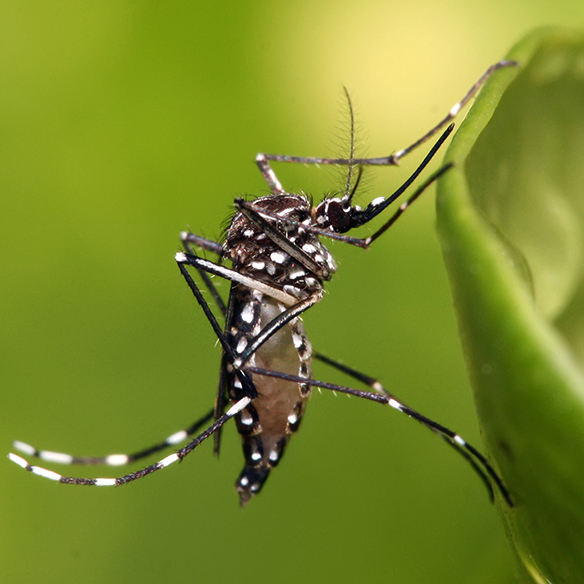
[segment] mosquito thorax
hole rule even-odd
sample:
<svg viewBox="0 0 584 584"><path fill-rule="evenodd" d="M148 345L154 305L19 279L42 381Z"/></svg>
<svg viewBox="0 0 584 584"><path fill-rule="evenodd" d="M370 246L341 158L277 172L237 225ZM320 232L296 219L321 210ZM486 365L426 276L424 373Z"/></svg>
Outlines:
<svg viewBox="0 0 584 584"><path fill-rule="evenodd" d="M302 195L290 194L277 194L260 197L252 202L253 209L271 214L262 217L282 236L312 259L321 268L317 273L286 252L259 227L255 225L240 212L235 214L227 232L224 244L224 255L232 260L234 269L240 272L279 288L298 298L303 298L322 288L322 280L329 280L336 269L336 265L330 252L321 242L316 234L307 229L316 226L314 218L314 210L308 198Z"/></svg>

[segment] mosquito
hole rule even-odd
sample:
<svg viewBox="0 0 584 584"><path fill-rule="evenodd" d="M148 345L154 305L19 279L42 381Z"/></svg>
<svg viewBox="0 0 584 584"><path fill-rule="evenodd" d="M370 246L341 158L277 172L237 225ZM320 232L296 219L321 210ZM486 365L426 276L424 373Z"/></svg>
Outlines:
<svg viewBox="0 0 584 584"><path fill-rule="evenodd" d="M258 154L255 161L271 192L250 201L235 198L235 211L222 243L187 232L180 234L184 250L175 256L178 268L209 322L222 348L222 354L218 390L214 408L189 427L173 434L161 442L132 454L114 454L103 457L77 457L62 453L37 449L23 442L14 442L14 447L25 454L51 463L118 466L128 464L190 439L183 447L150 466L117 478L82 478L65 476L32 464L12 452L8 458L23 468L39 476L61 483L77 485L118 486L140 479L183 459L214 434L214 453L219 453L222 426L233 417L242 440L245 465L236 483L242 507L261 490L272 469L278 465L292 435L298 431L312 388L316 387L356 396L388 406L410 417L441 437L469 463L486 484L492 500L497 490L510 507L514 503L501 478L483 455L459 435L411 408L386 390L376 379L314 351L306 334L301 315L322 300L325 282L331 279L336 270L335 260L320 239L328 238L366 249L388 230L413 202L451 166L447 164L429 176L372 235L362 238L345 235L349 231L368 224L409 189L453 131L452 120L497 69L518 65L514 61L503 60L491 66L438 124L408 147L382 158L354 158L354 118L350 98L351 145L349 158L321 158ZM345 188L340 196L329 196L314 206L305 195L286 192L272 168L274 162L347 167ZM363 209L352 203L365 166L397 166L399 161L440 132L440 136L416 169L391 196L376 198ZM319 360L367 386L367 391L317 380L312 377L312 359ZM210 277L217 276L230 282L230 293L226 304ZM216 309L212 310L188 268L194 269L213 299ZM217 255L216 263L197 254L201 250ZM218 310L224 320L223 328L215 314Z"/></svg>

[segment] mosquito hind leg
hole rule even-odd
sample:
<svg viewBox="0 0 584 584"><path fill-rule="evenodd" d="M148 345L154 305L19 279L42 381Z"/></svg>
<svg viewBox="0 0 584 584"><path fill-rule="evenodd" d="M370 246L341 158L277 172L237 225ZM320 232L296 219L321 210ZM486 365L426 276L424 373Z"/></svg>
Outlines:
<svg viewBox="0 0 584 584"><path fill-rule="evenodd" d="M30 465L26 459L12 453L8 455L9 459L22 468L44 478L65 484L92 486L118 486L132 482L167 467L175 462L180 461L197 447L201 443L212 435L234 416L250 404L250 397L244 397L237 402L223 415L204 431L185 446L176 452L153 464L141 470L117 478L93 478L67 477L50 470L41 467Z"/></svg>
<svg viewBox="0 0 584 584"><path fill-rule="evenodd" d="M318 360L340 371L372 388L376 392L389 397L390 395L378 380L372 377L354 369L317 351L313 351L313 357Z"/></svg>
<svg viewBox="0 0 584 584"><path fill-rule="evenodd" d="M93 466L101 465L112 466L121 466L129 464L147 457L155 453L182 442L197 432L202 426L213 418L213 409L186 429L174 433L161 442L131 454L113 454L101 457L75 456L64 453L45 450L39 450L28 444L20 441L13 441L14 448L27 455L51 463Z"/></svg>

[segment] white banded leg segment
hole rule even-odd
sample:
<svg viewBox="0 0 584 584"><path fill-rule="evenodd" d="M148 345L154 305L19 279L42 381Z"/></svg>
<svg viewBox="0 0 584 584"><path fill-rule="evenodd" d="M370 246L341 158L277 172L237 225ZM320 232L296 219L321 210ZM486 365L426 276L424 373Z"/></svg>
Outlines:
<svg viewBox="0 0 584 584"><path fill-rule="evenodd" d="M498 474L485 457L474 447L455 432L417 412L394 398L384 390L383 394L373 393L352 388L311 379L305 379L301 377L279 372L253 367L247 367L243 369L249 373L292 381L343 393L366 399L389 406L410 417L447 441L462 456L467 460L485 483L492 497L494 484L509 506L513 507L514 503L509 492ZM333 362L319 355L319 358L351 374L351 369ZM365 381L367 377L357 372L353 372L355 377ZM375 381L371 377L369 385L374 387Z"/></svg>
<svg viewBox="0 0 584 584"><path fill-rule="evenodd" d="M59 474L44 468L36 466L31 466L30 471L37 475L50 480L59 481L61 480L62 476Z"/></svg>
<svg viewBox="0 0 584 584"><path fill-rule="evenodd" d="M10 460L22 468L40 477L62 483L71 483L73 480L77 484L101 486L114 486L117 484L116 479L112 478L80 479L73 479L69 477L65 477L53 471L37 466L30 465L26 460L15 454L11 453L7 456Z"/></svg>
<svg viewBox="0 0 584 584"><path fill-rule="evenodd" d="M148 468L153 470L148 471L147 469L118 478L94 478L94 479L70 477L64 477L56 472L37 466L30 465L25 459L15 454L11 453L7 456L10 460L22 468L44 478L66 484L73 484L95 486L116 486L128 482L128 478L138 474L135 478L140 478L146 474L155 470L159 470L165 468L171 464L180 460L179 454L174 453L166 457ZM126 456L124 455L112 455L115 456Z"/></svg>
<svg viewBox="0 0 584 584"><path fill-rule="evenodd" d="M213 262L194 256L189 256L182 252L175 253L175 261L180 264L193 266L198 269L200 269L228 280L242 284L248 288L258 290L288 306L292 306L298 302L296 298L259 280L252 278Z"/></svg>
<svg viewBox="0 0 584 584"><path fill-rule="evenodd" d="M129 456L122 454L113 454L105 457L105 464L109 466L122 466L128 464L129 460Z"/></svg>
<svg viewBox="0 0 584 584"><path fill-rule="evenodd" d="M391 407L401 412L403 412L404 406L396 400L392 398L389 398L387 404Z"/></svg>
<svg viewBox="0 0 584 584"><path fill-rule="evenodd" d="M180 460L180 459L177 453L173 453L157 463L162 468L164 468L175 462Z"/></svg>
<svg viewBox="0 0 584 584"><path fill-rule="evenodd" d="M13 444L14 448L30 456L38 456L38 452L35 448L28 444L20 441L14 441Z"/></svg>
<svg viewBox="0 0 584 584"><path fill-rule="evenodd" d="M66 477L45 468L30 465L28 461L18 455L11 453L7 456L10 460L25 470L44 478L65 484L93 486L118 486L128 483L165 468L174 463L181 460L201 443L213 434L235 415L249 405L252 400L248 397L244 397L237 402L221 417L184 447L178 451L143 469L118 478L94 478ZM126 462L126 455L111 455L102 459L117 463ZM180 441L187 432L181 431L170 436L166 441L173 440ZM33 447L19 442L19 446L25 445L22 449L33 454L37 452Z"/></svg>
<svg viewBox="0 0 584 584"><path fill-rule="evenodd" d="M237 402L227 411L225 415L231 418L242 410L250 404L251 400L249 397L244 397Z"/></svg>
<svg viewBox="0 0 584 584"><path fill-rule="evenodd" d="M59 482L61 480L62 476L59 474L44 468L30 465L25 459L13 453L9 453L8 458L13 462L22 468L37 475L47 479Z"/></svg>
<svg viewBox="0 0 584 584"><path fill-rule="evenodd" d="M49 462L61 464L72 464L74 461L74 457L69 454L45 450L38 450L26 443L19 441L13 441L13 447L29 456L33 456L46 461Z"/></svg>
<svg viewBox="0 0 584 584"><path fill-rule="evenodd" d="M132 454L112 454L102 457L77 457L69 454L37 449L29 444L19 441L13 441L14 448L28 456L35 457L51 463L85 465L92 465L123 466L152 455L157 452L178 444L191 436L196 432L213 417L213 409L204 416L191 425L189 428L174 433L164 440L164 441Z"/></svg>
<svg viewBox="0 0 584 584"><path fill-rule="evenodd" d="M183 430L175 433L170 436L166 439L166 443L169 445L174 445L185 440L188 436L187 432Z"/></svg>
<svg viewBox="0 0 584 584"><path fill-rule="evenodd" d="M123 466L128 464L141 457L140 455L113 454L102 457L97 457L93 458L87 457L75 457L69 454L44 450L38 450L27 444L16 440L13 445L16 449L30 456L33 456L48 462L60 464L79 464L92 465ZM162 443L155 448L160 449L177 444L185 440L189 435L184 429L171 435Z"/></svg>
<svg viewBox="0 0 584 584"><path fill-rule="evenodd" d="M94 484L96 486L116 486L116 479L112 478L96 478Z"/></svg>
<svg viewBox="0 0 584 584"><path fill-rule="evenodd" d="M16 454L10 453L8 455L9 460L10 460L22 468L26 470L29 470L29 464L26 460Z"/></svg>
<svg viewBox="0 0 584 584"><path fill-rule="evenodd" d="M460 436L457 434L452 437L453 441L460 445L464 447L467 445L466 441Z"/></svg>

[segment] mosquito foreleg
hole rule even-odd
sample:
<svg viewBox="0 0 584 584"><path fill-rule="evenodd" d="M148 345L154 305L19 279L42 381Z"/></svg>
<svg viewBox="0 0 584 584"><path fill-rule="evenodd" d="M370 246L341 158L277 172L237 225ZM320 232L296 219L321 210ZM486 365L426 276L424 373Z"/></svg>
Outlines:
<svg viewBox="0 0 584 584"><path fill-rule="evenodd" d="M212 327L229 361L233 363L236 358L233 348L230 346L224 333L194 280L189 273L184 264L199 266L197 260L204 263L205 267L208 263L215 267L216 264L202 260L196 256L187 256L183 253L179 253L175 256L178 267ZM247 395L251 398L257 397L257 391L253 383L244 372L240 370L236 370L236 374L240 380ZM220 265L216 267L222 268Z"/></svg>
<svg viewBox="0 0 584 584"><path fill-rule="evenodd" d="M465 106L477 93L491 75L500 68L520 66L516 61L502 60L490 66L485 72L469 90L462 99L453 106L445 117L441 120L430 130L406 148L401 149L388 156L372 158L330 158L306 157L283 155L259 154L255 159L271 189L273 183L280 189L272 192L284 192L279 182L269 165L269 161L289 163L323 165L354 166L360 165L367 166L395 166L399 164L399 160L420 146L449 124ZM260 157L261 163L257 162Z"/></svg>
<svg viewBox="0 0 584 584"><path fill-rule="evenodd" d="M260 153L256 155L255 161L264 179L268 185L272 194L284 194L285 192L283 187L269 163L269 160L278 160L271 155Z"/></svg>
<svg viewBox="0 0 584 584"><path fill-rule="evenodd" d="M175 255L175 259L180 266L189 265L234 282L240 283L251 289L255 289L279 301L288 306L292 306L298 302L295 297L265 283L210 261L198 257L198 256L180 252Z"/></svg>
<svg viewBox="0 0 584 584"><path fill-rule="evenodd" d="M468 91L464 97L451 108L446 116L437 124L420 138L409 146L396 152L388 158L392 160L391 164L398 164L400 159L407 155L429 139L447 125L451 120L455 118L458 114L465 106L477 93L492 74L499 69L509 67L519 67L519 62L508 60L502 60L490 66Z"/></svg>

